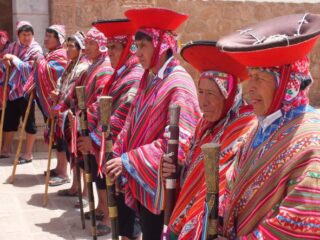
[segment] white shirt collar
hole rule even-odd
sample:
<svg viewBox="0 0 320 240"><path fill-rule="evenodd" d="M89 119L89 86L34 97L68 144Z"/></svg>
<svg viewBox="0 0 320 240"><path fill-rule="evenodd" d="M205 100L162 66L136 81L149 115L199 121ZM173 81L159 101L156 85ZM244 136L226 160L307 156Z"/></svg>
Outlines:
<svg viewBox="0 0 320 240"><path fill-rule="evenodd" d="M173 56L171 56L163 65L159 70L157 74L158 77L162 79L163 79L164 75L164 71L165 71L167 66L169 63L173 58Z"/></svg>
<svg viewBox="0 0 320 240"><path fill-rule="evenodd" d="M258 117L260 127L261 127L263 132L265 131L267 127L268 127L275 121L281 117L282 117L282 113L280 108L279 110L278 110L271 114L265 117Z"/></svg>

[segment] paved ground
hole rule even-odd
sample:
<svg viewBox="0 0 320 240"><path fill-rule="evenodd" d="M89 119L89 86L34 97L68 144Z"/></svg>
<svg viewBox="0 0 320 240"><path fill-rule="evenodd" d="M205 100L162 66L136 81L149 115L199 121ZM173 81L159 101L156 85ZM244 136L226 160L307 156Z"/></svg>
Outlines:
<svg viewBox="0 0 320 240"><path fill-rule="evenodd" d="M63 197L57 196L56 192L71 185L67 184L57 187L49 187L49 199L47 207L43 207L44 179L43 172L46 168L47 162L47 153L36 153L32 163L17 166L16 177L14 184L6 184L6 179L11 175L12 167L12 159L0 159L0 239L3 240L32 240L81 239L92 239L89 234L90 228L90 221L86 221L86 229L82 231L79 212L73 206L77 198ZM100 237L97 239L111 239L109 235L106 237ZM56 159L53 159L52 166L55 166Z"/></svg>

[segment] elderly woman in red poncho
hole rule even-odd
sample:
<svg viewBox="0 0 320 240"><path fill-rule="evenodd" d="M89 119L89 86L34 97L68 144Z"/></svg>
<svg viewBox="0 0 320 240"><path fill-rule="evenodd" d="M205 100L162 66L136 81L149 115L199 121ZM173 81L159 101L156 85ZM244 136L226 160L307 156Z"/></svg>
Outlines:
<svg viewBox="0 0 320 240"><path fill-rule="evenodd" d="M318 38L320 33L320 15L306 13L284 16L272 19L244 29L219 40L218 45L228 54L249 68L248 94L259 121L257 128L252 132L250 139L241 156L230 170L228 186L229 192L224 216L223 235L229 239L320 239L320 113L309 105L308 90L312 82L312 78L309 71L309 61L306 56L310 51Z"/></svg>
<svg viewBox="0 0 320 240"><path fill-rule="evenodd" d="M201 146L207 143L214 142L221 145L221 150L219 160L219 196L220 202L219 211L219 215L222 216L224 207L222 200L225 194L225 188L227 180L226 173L238 155L240 150L246 142L247 137L256 124L256 120L251 107L243 101L241 87L237 84L240 78L244 80L247 76L245 67L240 64L224 53L220 52L216 47L216 42L203 42L199 41L188 44L182 49L181 54L183 58L201 73L198 84L198 97L203 116L199 121L197 125L195 134L187 157L184 171L182 188L170 220L169 228L170 232L170 239L200 239L205 233L204 227L207 218L205 205L206 187L204 172L203 154L201 150ZM165 157L163 164L163 172L165 178L168 173L175 171L169 159Z"/></svg>

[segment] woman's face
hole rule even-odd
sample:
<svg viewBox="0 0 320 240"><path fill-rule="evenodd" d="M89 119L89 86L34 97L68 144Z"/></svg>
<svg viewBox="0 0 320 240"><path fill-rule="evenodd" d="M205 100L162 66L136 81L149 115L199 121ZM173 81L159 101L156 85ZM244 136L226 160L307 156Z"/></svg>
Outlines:
<svg viewBox="0 0 320 240"><path fill-rule="evenodd" d="M152 56L153 56L154 48L152 42L145 39L141 39L143 40L136 40L135 43L137 47L137 50L136 55L138 58L140 63L144 69L149 69L151 64Z"/></svg>
<svg viewBox="0 0 320 240"><path fill-rule="evenodd" d="M89 59L94 61L100 56L101 52L99 50L99 46L97 42L93 40L89 39L86 39L85 44L85 52L88 58Z"/></svg>
<svg viewBox="0 0 320 240"><path fill-rule="evenodd" d="M110 59L111 65L114 68L116 68L118 64L121 57L122 53L124 49L124 47L121 43L115 42L108 42L107 44L108 50L108 54Z"/></svg>
<svg viewBox="0 0 320 240"><path fill-rule="evenodd" d="M250 102L253 106L254 112L257 116L265 116L272 103L274 97L276 92L276 80L272 74L252 67L249 71L249 79L247 83L247 91Z"/></svg>
<svg viewBox="0 0 320 240"><path fill-rule="evenodd" d="M73 41L69 41L66 43L66 47L67 55L68 59L72 61L76 61L78 59L80 52L80 51L77 47L75 42Z"/></svg>
<svg viewBox="0 0 320 240"><path fill-rule="evenodd" d="M207 78L202 78L204 79L199 80L198 92L198 96L200 107L202 111L204 114L204 118L210 122L214 122L220 119L222 114L225 107L225 99L222 94L218 86L214 81Z"/></svg>
<svg viewBox="0 0 320 240"><path fill-rule="evenodd" d="M60 44L58 39L56 38L54 33L50 32L46 32L45 35L44 42L44 46L50 51L55 50Z"/></svg>

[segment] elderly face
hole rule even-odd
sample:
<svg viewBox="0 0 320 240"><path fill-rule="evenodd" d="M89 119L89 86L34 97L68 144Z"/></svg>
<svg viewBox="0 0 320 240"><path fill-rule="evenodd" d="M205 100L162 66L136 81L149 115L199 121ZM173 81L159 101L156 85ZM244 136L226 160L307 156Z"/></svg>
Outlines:
<svg viewBox="0 0 320 240"><path fill-rule="evenodd" d="M100 56L99 46L97 42L93 40L89 39L86 39L85 44L85 51L88 58L89 59L94 61L95 60Z"/></svg>
<svg viewBox="0 0 320 240"><path fill-rule="evenodd" d="M32 42L33 38L33 35L31 31L23 31L19 33L18 38L21 44L23 44L25 46L30 46Z"/></svg>
<svg viewBox="0 0 320 240"><path fill-rule="evenodd" d="M69 60L76 61L79 56L80 52L80 50L76 47L76 43L73 41L68 41L66 44L66 46L67 56Z"/></svg>
<svg viewBox="0 0 320 240"><path fill-rule="evenodd" d="M247 89L248 97L250 98L250 102L253 106L255 114L259 116L265 116L268 110L272 103L276 90L276 81L273 75L269 73L252 67L249 71L249 79L247 83Z"/></svg>
<svg viewBox="0 0 320 240"><path fill-rule="evenodd" d="M124 49L124 47L121 43L115 42L108 42L107 45L108 49L108 53L111 63L111 65L114 69L117 66L120 59L122 53Z"/></svg>
<svg viewBox="0 0 320 240"><path fill-rule="evenodd" d="M54 33L50 32L46 32L45 35L44 42L44 46L50 51L55 50L59 45L60 44L58 39L56 38Z"/></svg>
<svg viewBox="0 0 320 240"><path fill-rule="evenodd" d="M200 106L201 109L204 114L204 118L210 122L214 122L220 119L225 106L225 100L218 86L214 81L207 78L202 78L204 79L199 80L198 93L199 102Z"/></svg>
<svg viewBox="0 0 320 240"><path fill-rule="evenodd" d="M154 48L152 42L145 39L141 39L143 40L136 40L135 42L137 47L137 51L136 55L139 59L140 64L142 65L144 69L149 69L151 64L152 56L153 56Z"/></svg>

